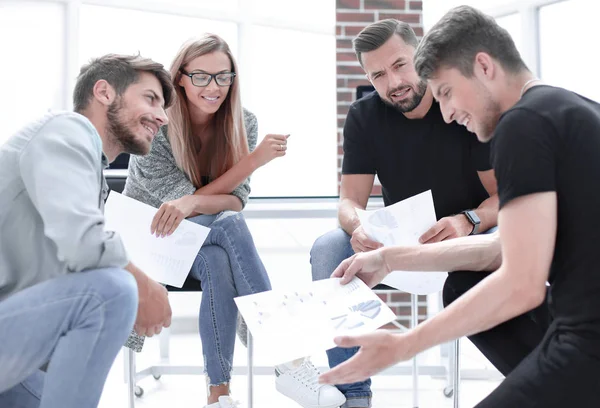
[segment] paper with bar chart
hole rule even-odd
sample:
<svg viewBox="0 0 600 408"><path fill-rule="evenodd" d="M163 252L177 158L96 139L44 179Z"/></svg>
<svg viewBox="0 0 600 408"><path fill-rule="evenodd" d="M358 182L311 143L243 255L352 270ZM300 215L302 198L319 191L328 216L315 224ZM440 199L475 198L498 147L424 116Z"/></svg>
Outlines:
<svg viewBox="0 0 600 408"><path fill-rule="evenodd" d="M178 287L182 286L201 247L208 235L210 229L184 219L171 236L160 238L152 235L150 231L151 222L157 210L153 207L113 191L109 195L105 208L105 230L119 232L132 263L153 279L161 283Z"/></svg>
<svg viewBox="0 0 600 408"><path fill-rule="evenodd" d="M385 246L407 246L420 245L418 240L420 236L436 223L436 215L431 190L424 192L392 205L373 211L356 210L365 233L372 239L381 243ZM390 286L409 293L423 295L438 292L442 289L447 276L447 272L423 272L393 271L381 282Z"/></svg>
<svg viewBox="0 0 600 408"><path fill-rule="evenodd" d="M275 290L234 298L239 310L245 320L250 331L256 340L255 345L256 351L269 360L273 364L278 364L335 347L334 336L350 334L355 335L371 332L395 319L395 313L357 277L346 285L341 285L336 278L307 283L292 290Z"/></svg>

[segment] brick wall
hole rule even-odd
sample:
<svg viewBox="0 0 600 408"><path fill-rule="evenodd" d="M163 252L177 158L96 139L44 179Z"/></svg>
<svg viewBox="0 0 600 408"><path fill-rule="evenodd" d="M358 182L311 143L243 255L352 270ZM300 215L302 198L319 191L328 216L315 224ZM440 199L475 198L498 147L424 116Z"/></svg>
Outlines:
<svg viewBox="0 0 600 408"><path fill-rule="evenodd" d="M410 23L419 38L423 35L422 14L422 1L404 0L337 0L336 7L336 43L337 65L337 138L338 190L341 177L341 166L343 154L342 146L343 138L342 132L346 116L350 105L356 99L356 87L360 85L369 85L369 81L365 77L364 73L353 52L351 40L368 24L386 18L393 18ZM388 303L397 316L397 322L405 326L410 326L410 295L406 293L386 293L379 296ZM425 320L427 313L426 296L419 296L418 300L419 316L419 321ZM376 183L372 193L376 195L381 194L381 186ZM391 323L385 328L395 328Z"/></svg>
<svg viewBox="0 0 600 408"><path fill-rule="evenodd" d="M408 293L397 291L379 291L374 291L378 294L379 298L385 302L396 315L396 321L383 326L384 329L398 330L396 323L408 328L411 328L411 295ZM427 295L420 295L417 297L418 315L418 321L421 322L425 320L428 316L427 299Z"/></svg>
<svg viewBox="0 0 600 408"><path fill-rule="evenodd" d="M350 105L356 98L356 86L369 84L353 52L351 40L368 24L386 18L395 18L410 23L419 37L423 35L422 16L422 1L404 0L336 0L336 43L337 65L337 121L338 133L337 138L338 190L341 177L341 166L343 154L342 145L343 139L342 132L347 112ZM382 194L380 185L374 185L373 194Z"/></svg>

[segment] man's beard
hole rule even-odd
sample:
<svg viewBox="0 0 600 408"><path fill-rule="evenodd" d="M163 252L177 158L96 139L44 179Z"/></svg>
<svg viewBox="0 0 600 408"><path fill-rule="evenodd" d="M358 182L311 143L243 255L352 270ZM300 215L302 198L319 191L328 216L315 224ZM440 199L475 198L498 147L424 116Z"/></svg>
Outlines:
<svg viewBox="0 0 600 408"><path fill-rule="evenodd" d="M396 102L391 102L391 95L408 87L402 86L388 92L387 98L381 98L387 105L392 107L403 113L411 112L420 104L426 92L427 88L427 81L419 81L416 87L409 87L414 91L413 96L409 99Z"/></svg>
<svg viewBox="0 0 600 408"><path fill-rule="evenodd" d="M111 138L121 145L124 152L136 155L146 155L149 151L149 146L142 141L138 140L130 128L135 126L132 120L129 124L123 119L121 114L124 110L124 104L120 98L108 106L107 116L108 122L108 132Z"/></svg>

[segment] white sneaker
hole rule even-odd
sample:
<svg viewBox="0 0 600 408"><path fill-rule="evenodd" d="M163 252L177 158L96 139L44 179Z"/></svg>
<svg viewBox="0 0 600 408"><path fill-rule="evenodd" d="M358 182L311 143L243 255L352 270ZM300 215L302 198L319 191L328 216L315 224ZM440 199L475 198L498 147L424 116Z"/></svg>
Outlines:
<svg viewBox="0 0 600 408"><path fill-rule="evenodd" d="M218 402L208 405L205 406L205 408L240 408L239 402L238 401L234 401L230 396L221 396L218 398Z"/></svg>
<svg viewBox="0 0 600 408"><path fill-rule="evenodd" d="M318 379L320 372L312 363L308 358L300 366L294 369L290 369L282 373L276 369L276 389L281 393L296 402L304 408L337 408L344 404L346 400L345 396L335 387L330 385L319 384Z"/></svg>

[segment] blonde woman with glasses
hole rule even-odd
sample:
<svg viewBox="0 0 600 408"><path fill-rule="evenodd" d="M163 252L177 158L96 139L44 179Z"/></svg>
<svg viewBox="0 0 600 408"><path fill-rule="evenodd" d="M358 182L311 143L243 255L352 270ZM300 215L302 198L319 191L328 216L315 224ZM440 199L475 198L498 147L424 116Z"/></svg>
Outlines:
<svg viewBox="0 0 600 408"><path fill-rule="evenodd" d="M202 283L203 291L199 322L208 386L208 408L229 408L235 405L229 393L238 312L233 297L271 290L271 285L241 211L247 202L250 191L249 178L254 171L274 159L286 155L287 135L268 134L257 147L257 119L253 114L242 108L237 64L226 42L218 36L209 34L200 38L186 42L177 53L170 70L177 97L172 107L167 110L169 125L163 127L154 140L150 155L131 157L125 194L159 209L150 227L153 234L163 237L172 234L184 218L209 227L211 231L189 274ZM335 387L318 384L318 370L307 360L299 360L275 367L277 389L306 408L334 408L344 404L345 398Z"/></svg>

